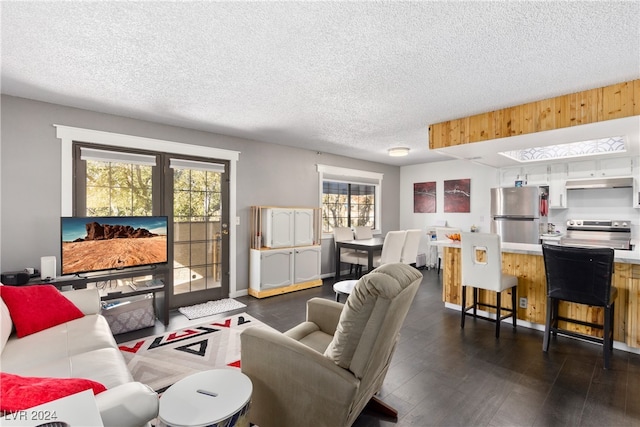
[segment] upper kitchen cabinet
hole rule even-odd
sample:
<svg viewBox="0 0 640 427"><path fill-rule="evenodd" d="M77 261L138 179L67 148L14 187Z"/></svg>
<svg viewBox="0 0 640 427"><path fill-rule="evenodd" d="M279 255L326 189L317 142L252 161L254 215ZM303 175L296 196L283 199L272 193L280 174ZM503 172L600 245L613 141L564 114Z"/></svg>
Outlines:
<svg viewBox="0 0 640 427"><path fill-rule="evenodd" d="M563 209L567 208L567 192L566 187L567 165L563 163L558 163L549 165L549 209Z"/></svg>
<svg viewBox="0 0 640 427"><path fill-rule="evenodd" d="M549 183L548 168L547 164L537 164L533 165L528 165L522 168L526 185L543 185Z"/></svg>
<svg viewBox="0 0 640 427"><path fill-rule="evenodd" d="M595 160L588 160L582 161L572 162L568 164L567 171L567 178L576 178L595 177L597 161Z"/></svg>
<svg viewBox="0 0 640 427"><path fill-rule="evenodd" d="M631 176L633 172L634 164L633 159L629 158L614 158L610 159L603 159L599 160L599 170L600 176Z"/></svg>
<svg viewBox="0 0 640 427"><path fill-rule="evenodd" d="M504 187L514 187L516 181L523 181L523 185L546 185L549 183L548 166L545 164L537 164L535 165L529 165L522 167L509 167L500 169L500 185Z"/></svg>
<svg viewBox="0 0 640 427"><path fill-rule="evenodd" d="M572 162L568 163L567 178L593 178L602 177L625 176L631 176L633 172L633 159L629 157L621 157L619 158L615 158L595 160L589 160Z"/></svg>
<svg viewBox="0 0 640 427"><path fill-rule="evenodd" d="M504 187L510 187L515 186L515 181L523 180L523 173L521 167L511 167L507 168L501 168L499 172L500 174L500 185Z"/></svg>

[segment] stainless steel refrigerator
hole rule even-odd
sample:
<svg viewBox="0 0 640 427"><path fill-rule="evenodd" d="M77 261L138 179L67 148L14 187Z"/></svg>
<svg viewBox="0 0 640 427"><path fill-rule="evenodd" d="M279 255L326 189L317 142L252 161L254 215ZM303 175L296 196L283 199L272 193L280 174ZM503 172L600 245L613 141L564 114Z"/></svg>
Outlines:
<svg viewBox="0 0 640 427"><path fill-rule="evenodd" d="M547 216L540 213L546 214L546 202L541 191L538 187L504 187L491 189L491 212L492 218L491 231L500 235L503 242L539 244L540 235L547 227Z"/></svg>

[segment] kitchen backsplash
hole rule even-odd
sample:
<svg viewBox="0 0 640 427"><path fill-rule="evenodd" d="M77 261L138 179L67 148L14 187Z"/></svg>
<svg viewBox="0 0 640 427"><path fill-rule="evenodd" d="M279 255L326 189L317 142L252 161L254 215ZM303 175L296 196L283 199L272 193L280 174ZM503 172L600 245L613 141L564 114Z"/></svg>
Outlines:
<svg viewBox="0 0 640 427"><path fill-rule="evenodd" d="M555 224L556 231L566 232L566 221L569 219L611 219L629 220L631 224L632 239L640 239L640 211L632 207L632 198L633 194L631 188L615 188L613 189L597 189L571 190L567 192L567 203L568 207L565 209L551 209L549 213L548 222Z"/></svg>

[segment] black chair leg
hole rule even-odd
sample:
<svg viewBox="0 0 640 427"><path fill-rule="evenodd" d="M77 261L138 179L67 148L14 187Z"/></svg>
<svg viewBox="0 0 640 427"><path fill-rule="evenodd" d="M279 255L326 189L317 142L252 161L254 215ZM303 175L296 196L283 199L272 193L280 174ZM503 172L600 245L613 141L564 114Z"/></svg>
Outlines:
<svg viewBox="0 0 640 427"><path fill-rule="evenodd" d="M517 287L514 286L511 291L512 295L512 319L513 329L516 329L517 319Z"/></svg>
<svg viewBox="0 0 640 427"><path fill-rule="evenodd" d="M462 286L462 301L461 320L461 328L463 329L465 324L466 310L466 286Z"/></svg>
<svg viewBox="0 0 640 427"><path fill-rule="evenodd" d="M498 291L496 297L496 338L499 338L500 333L501 313L501 292Z"/></svg>
<svg viewBox="0 0 640 427"><path fill-rule="evenodd" d="M478 289L474 287L473 290L473 317L476 318L477 318L477 309L478 293Z"/></svg>
<svg viewBox="0 0 640 427"><path fill-rule="evenodd" d="M557 336L557 331L559 324L559 319L558 321L559 313L559 300L555 299L553 299L552 312L552 328L553 326L552 334L553 336Z"/></svg>
<svg viewBox="0 0 640 427"><path fill-rule="evenodd" d="M615 314L615 303L611 303L611 331L610 348L611 352L613 349L613 334Z"/></svg>
<svg viewBox="0 0 640 427"><path fill-rule="evenodd" d="M603 340L604 369L610 369L611 342L612 344L611 330L612 324L611 311L611 307L605 307L604 319Z"/></svg>
<svg viewBox="0 0 640 427"><path fill-rule="evenodd" d="M543 347L542 345L543 352L547 352L549 347L550 334L551 330L552 314L552 306L553 302L551 298L548 297L547 300L546 315L545 328L543 340Z"/></svg>
<svg viewBox="0 0 640 427"><path fill-rule="evenodd" d="M439 257L438 262L437 274L439 275L440 273L441 264L441 260Z"/></svg>

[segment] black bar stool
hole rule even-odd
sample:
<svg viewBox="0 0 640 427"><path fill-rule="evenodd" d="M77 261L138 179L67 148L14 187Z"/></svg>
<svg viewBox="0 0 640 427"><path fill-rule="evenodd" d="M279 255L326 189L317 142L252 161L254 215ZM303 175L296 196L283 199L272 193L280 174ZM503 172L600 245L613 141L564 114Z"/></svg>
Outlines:
<svg viewBox="0 0 640 427"><path fill-rule="evenodd" d="M547 287L547 304L545 330L543 344L543 351L548 352L551 333L575 337L603 344L604 368L609 370L610 364L610 356L613 345L613 337L614 303L617 296L617 290L612 284L614 250L609 248L589 248L549 245L542 245L546 273ZM604 324L594 323L561 317L558 310L559 301L565 301L604 308ZM603 330L603 339L558 328L558 320L582 325Z"/></svg>

